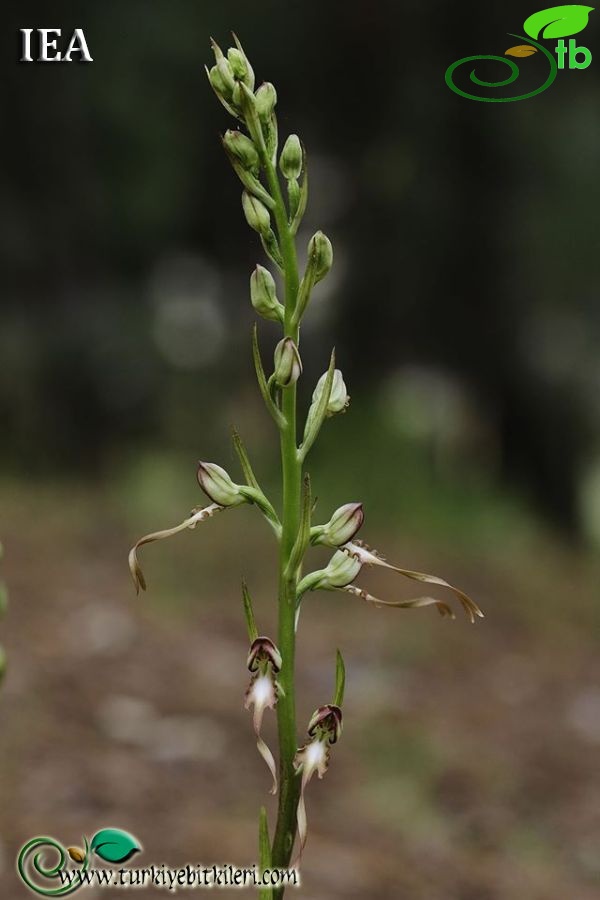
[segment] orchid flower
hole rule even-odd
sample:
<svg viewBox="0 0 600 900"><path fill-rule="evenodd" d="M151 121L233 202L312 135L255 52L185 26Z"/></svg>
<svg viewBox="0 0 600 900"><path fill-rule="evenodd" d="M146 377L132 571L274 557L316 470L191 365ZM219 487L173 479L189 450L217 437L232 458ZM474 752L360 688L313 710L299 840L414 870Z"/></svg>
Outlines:
<svg viewBox="0 0 600 900"><path fill-rule="evenodd" d="M305 801L305 790L315 772L321 780L329 767L331 746L337 742L342 732L342 712L339 706L332 704L328 704L317 709L310 720L307 732L310 739L304 746L297 751L294 763L296 770L301 776L300 795L297 810L297 820L299 844L299 850L294 867L298 868L307 839L307 819Z"/></svg>
<svg viewBox="0 0 600 900"><path fill-rule="evenodd" d="M248 657L248 668L253 674L245 698L245 709L253 708L253 721L254 729L257 739L257 749L265 761L273 778L273 783L269 793L277 794L277 775L275 761L271 751L261 736L262 721L264 712L267 708L272 710L276 707L280 689L276 679L276 674L280 670L282 663L281 655L276 647L268 637L257 637L251 645Z"/></svg>
<svg viewBox="0 0 600 900"><path fill-rule="evenodd" d="M139 539L129 552L129 567L138 595L141 590L146 590L146 582L137 555L138 549L143 545L170 537L187 529L194 529L198 523L210 518L218 511L248 503L255 504L276 533L280 534L281 526L274 508L260 488L252 471L244 446L238 433L234 431L233 437L234 445L250 484L240 485L235 483L224 469L215 463L199 462L197 472L198 483L211 502L209 506L192 510L191 515L180 524L171 528L151 533Z"/></svg>
<svg viewBox="0 0 600 900"><path fill-rule="evenodd" d="M449 604L436 598L426 596L404 600L383 600L372 595L353 583L363 566L379 565L394 571L410 579L447 588L453 592L460 601L471 622L475 622L475 617L483 617L483 613L475 602L465 593L437 576L400 568L385 561L377 552L370 549L362 541L346 542L333 556L326 568L308 574L298 583L297 611L306 591L319 589L343 591L356 596L377 607L416 608L435 606L441 615L456 618Z"/></svg>

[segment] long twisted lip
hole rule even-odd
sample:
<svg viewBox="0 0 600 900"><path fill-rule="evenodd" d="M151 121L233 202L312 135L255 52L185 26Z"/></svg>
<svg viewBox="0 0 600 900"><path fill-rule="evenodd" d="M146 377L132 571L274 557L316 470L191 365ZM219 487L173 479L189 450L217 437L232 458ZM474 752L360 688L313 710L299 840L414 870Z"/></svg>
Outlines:
<svg viewBox="0 0 600 900"><path fill-rule="evenodd" d="M129 567L138 595L141 590L146 590L146 581L138 559L137 552L141 546L170 537L187 529L194 529L197 524L212 516L218 511L225 508L214 502L207 507L192 512L191 516L179 524L173 527L148 534L139 539L131 549L129 555Z"/></svg>

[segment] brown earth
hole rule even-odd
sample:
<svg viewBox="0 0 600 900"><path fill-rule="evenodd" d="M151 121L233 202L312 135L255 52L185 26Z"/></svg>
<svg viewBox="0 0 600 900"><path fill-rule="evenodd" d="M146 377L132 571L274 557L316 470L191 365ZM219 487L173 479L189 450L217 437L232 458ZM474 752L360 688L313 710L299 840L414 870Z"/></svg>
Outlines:
<svg viewBox="0 0 600 900"><path fill-rule="evenodd" d="M335 647L343 649L348 672L343 735L325 779L311 783L307 799L310 833L303 866L303 888L288 894L319 900L382 898L404 900L597 900L600 888L600 658L598 653L597 568L577 553L539 536L460 559L453 547L402 541L390 535L380 540L393 560L441 573L468 589L486 610L486 619L473 627L460 615L451 623L431 611L377 611L349 598L320 594L309 597L302 614L298 661L300 720L331 696ZM171 521L149 521L98 490L71 487L40 492L23 486L5 492L1 524L5 553L2 572L10 587L11 607L0 632L11 661L0 704L0 898L12 900L31 896L15 875L14 861L21 845L32 836L51 834L69 847L107 825L127 829L141 840L144 850L130 865L232 862L240 866L256 861L257 809L264 802L273 818L268 772L255 750L249 714L243 710L246 644L239 596L239 573L247 574L263 632L273 633L273 552L266 532L248 510L224 516L205 530L142 550L150 591L136 600L125 564L127 546L138 533ZM366 580L380 591L401 588L390 575ZM131 896L126 891L87 889L86 896ZM267 713L267 734L273 740L272 717ZM166 896L166 891L146 890L144 896Z"/></svg>

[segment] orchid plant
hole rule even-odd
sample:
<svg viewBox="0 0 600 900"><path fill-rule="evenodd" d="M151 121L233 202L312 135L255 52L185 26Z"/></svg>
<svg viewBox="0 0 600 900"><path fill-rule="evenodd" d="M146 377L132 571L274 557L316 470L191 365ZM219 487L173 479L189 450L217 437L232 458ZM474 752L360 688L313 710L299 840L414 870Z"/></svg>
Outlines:
<svg viewBox="0 0 600 900"><path fill-rule="evenodd" d="M333 353L314 390L302 432L298 433L297 385L303 370L300 348L300 328L316 285L329 274L333 261L332 244L320 230L308 242L306 267L299 273L296 236L308 202L307 154L297 134L289 135L279 152L275 86L266 81L256 90L254 72L238 38L225 55L213 40L214 66L206 70L213 92L238 125L223 135L223 147L243 187L242 208L248 224L258 235L283 291L281 302L273 272L258 264L250 276L250 300L258 317L280 324L283 334L275 348L272 372L265 373L255 324L252 336L252 350L259 390L278 431L281 450L282 507L279 513L261 488L240 435L234 430L233 440L245 481L237 484L220 465L201 461L196 478L211 503L194 511L177 526L145 535L130 551L129 565L137 590L147 588L137 555L141 546L196 527L219 512L245 504L253 504L268 523L279 546L278 634L276 640L259 632L248 586L241 585L249 640L248 666L251 676L244 703L252 712L258 750L269 769L272 794L279 793L277 819L273 840L269 839L264 807L260 819L261 866L289 867L297 837L296 867L307 840L306 789L315 772L321 779L328 768L332 748L341 737L345 671L342 655L338 651L332 701L320 704L307 726L305 742L299 747L295 702L295 647L300 607L304 597L314 591L342 591L371 605L408 609L433 606L444 616L455 616L449 603L431 596L387 600L374 597L354 582L364 567L378 566L418 582L450 590L473 623L482 613L474 600L441 578L393 565L355 537L365 518L361 502L346 502L323 524L313 524L314 506L309 475L305 471L308 456L326 420L346 411L350 398ZM303 574L305 555L313 545L323 545L335 551L325 568ZM276 711L278 727L278 763L260 733L266 711ZM262 897L282 897L282 888L262 893Z"/></svg>

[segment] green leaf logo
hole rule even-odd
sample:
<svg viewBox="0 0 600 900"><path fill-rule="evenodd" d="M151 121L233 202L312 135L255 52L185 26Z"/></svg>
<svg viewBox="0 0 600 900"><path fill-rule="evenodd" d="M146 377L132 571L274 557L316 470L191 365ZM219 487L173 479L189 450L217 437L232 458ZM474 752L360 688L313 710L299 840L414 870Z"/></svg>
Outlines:
<svg viewBox="0 0 600 900"><path fill-rule="evenodd" d="M119 863L127 861L136 852L141 850L140 846L132 835L124 831L117 829L110 828L104 829L95 834L91 842L91 848L99 857L105 861L113 863Z"/></svg>
<svg viewBox="0 0 600 900"><path fill-rule="evenodd" d="M530 16L524 23L524 30L531 38L536 39L540 37L551 39L564 37L576 34L584 30L588 23L589 13L594 9L588 6L578 5L564 5L550 8L540 11Z"/></svg>

